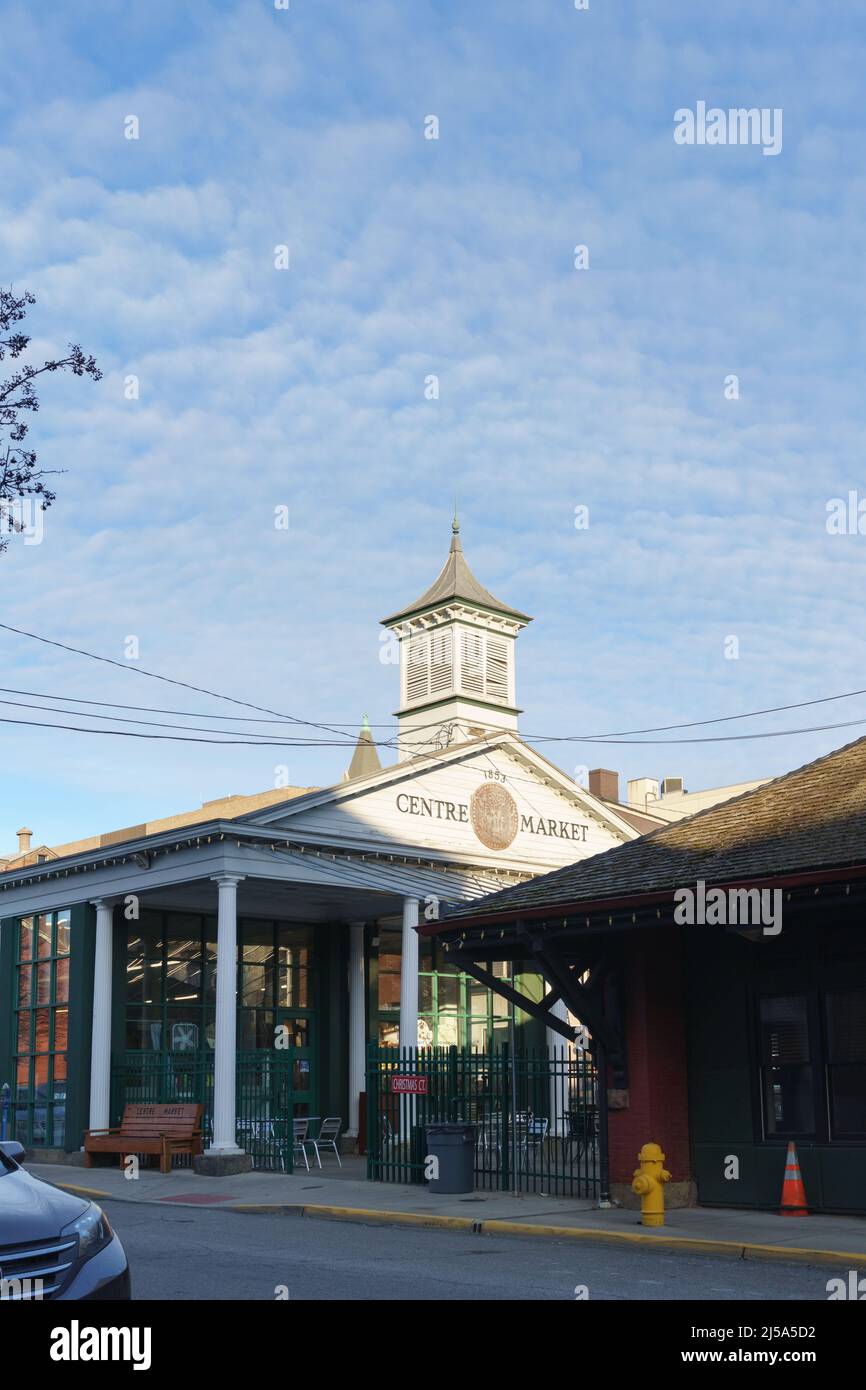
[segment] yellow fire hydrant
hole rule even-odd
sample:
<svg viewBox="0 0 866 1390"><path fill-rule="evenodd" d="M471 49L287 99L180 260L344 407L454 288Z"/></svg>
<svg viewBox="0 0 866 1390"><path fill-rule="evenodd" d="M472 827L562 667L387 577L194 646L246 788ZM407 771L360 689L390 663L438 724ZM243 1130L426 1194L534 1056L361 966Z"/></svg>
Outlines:
<svg viewBox="0 0 866 1390"><path fill-rule="evenodd" d="M641 1197L641 1224L648 1226L664 1226L664 1184L671 1180L671 1174L663 1166L665 1156L660 1146L654 1143L648 1143L643 1145L638 1156L640 1167L635 1170L632 1186L633 1192Z"/></svg>

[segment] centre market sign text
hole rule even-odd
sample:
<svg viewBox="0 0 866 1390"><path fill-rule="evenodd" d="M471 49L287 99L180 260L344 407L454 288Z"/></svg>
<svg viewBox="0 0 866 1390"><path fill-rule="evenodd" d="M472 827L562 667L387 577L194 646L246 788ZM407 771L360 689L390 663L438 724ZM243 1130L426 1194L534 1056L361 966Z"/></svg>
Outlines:
<svg viewBox="0 0 866 1390"><path fill-rule="evenodd" d="M490 849L506 849L519 833L584 843L587 837L588 825L581 823L533 814L520 813L511 793L500 785L486 782L477 788L468 802L434 798L404 792L396 796L396 808L401 814L462 824L471 824L481 842Z"/></svg>

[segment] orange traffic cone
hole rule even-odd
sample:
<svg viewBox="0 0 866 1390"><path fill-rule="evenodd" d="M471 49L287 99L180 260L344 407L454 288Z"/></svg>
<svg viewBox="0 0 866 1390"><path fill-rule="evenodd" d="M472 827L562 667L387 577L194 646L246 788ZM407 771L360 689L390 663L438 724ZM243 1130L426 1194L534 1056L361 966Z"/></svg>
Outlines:
<svg viewBox="0 0 866 1390"><path fill-rule="evenodd" d="M792 1216L808 1216L808 1210L804 1185L799 1165L795 1143L789 1142L787 1153L782 1193L780 1214Z"/></svg>

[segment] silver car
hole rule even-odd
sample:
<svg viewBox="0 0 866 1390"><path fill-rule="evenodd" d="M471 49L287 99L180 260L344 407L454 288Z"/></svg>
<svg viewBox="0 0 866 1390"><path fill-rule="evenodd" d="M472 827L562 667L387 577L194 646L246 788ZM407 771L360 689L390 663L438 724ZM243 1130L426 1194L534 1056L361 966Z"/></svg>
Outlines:
<svg viewBox="0 0 866 1390"><path fill-rule="evenodd" d="M63 1191L26 1171L19 1162L25 1152L18 1142L0 1141L0 1301L75 1300L126 1300L132 1297L127 1257L103 1210L97 1204Z"/></svg>

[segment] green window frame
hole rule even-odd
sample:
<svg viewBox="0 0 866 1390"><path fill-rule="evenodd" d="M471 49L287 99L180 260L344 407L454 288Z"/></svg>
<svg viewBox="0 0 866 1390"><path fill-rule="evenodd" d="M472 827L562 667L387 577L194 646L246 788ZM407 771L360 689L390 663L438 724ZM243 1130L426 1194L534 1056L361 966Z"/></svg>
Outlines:
<svg viewBox="0 0 866 1390"><path fill-rule="evenodd" d="M508 1039L509 1006L507 1001L469 975L446 967L438 970L419 972L419 1044L426 1046L448 1046L469 1047L486 1050Z"/></svg>
<svg viewBox="0 0 866 1390"><path fill-rule="evenodd" d="M27 1148L65 1146L69 1028L70 909L63 909L20 918L16 924L15 955L15 990L13 1048L15 1083L15 1137Z"/></svg>
<svg viewBox="0 0 866 1390"><path fill-rule="evenodd" d="M418 1005L418 1045L472 1047L482 1050L498 1046L508 1038L509 1008L507 1001L468 975L446 964L438 944L427 940L419 942ZM380 1045L399 1045L399 1014L401 939L401 929L381 927L379 931L377 966L376 1032L373 1039ZM521 1024L528 1016L518 1009L515 1020Z"/></svg>

